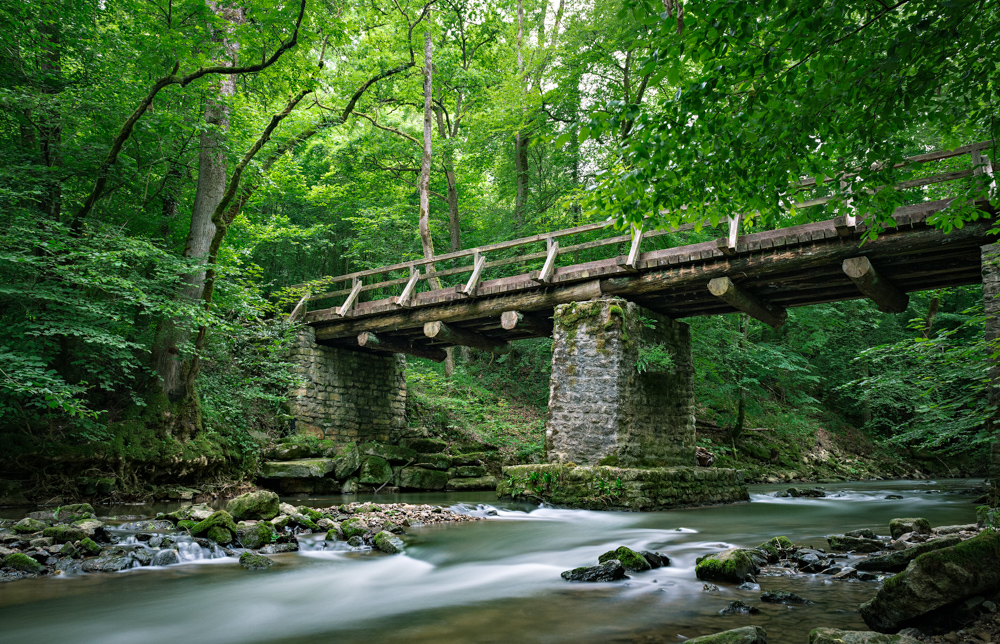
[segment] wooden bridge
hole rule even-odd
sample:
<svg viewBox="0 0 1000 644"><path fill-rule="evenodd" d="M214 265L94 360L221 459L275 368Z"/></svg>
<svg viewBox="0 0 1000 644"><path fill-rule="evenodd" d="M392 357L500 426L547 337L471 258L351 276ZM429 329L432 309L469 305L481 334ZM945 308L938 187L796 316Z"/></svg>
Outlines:
<svg viewBox="0 0 1000 644"><path fill-rule="evenodd" d="M740 311L775 327L782 324L790 307L868 297L887 313L905 311L909 292L981 282L981 246L996 240L989 234L996 211L988 200L975 202L985 217L945 233L929 224L927 219L951 204L952 197L904 205L894 212L895 227L886 228L873 240L862 241L868 228L856 214L769 231L739 235L740 217L730 218L725 238L669 248L647 249L660 236L693 230L693 224L676 230L647 232L634 229L627 235L613 235L608 221L318 280L291 313L314 327L317 343L382 353L402 353L438 360L444 359L444 346L464 345L501 353L509 350L511 340L550 335L555 305L616 295L675 319ZM981 152L993 145L990 141L906 159L906 167L948 161L949 170L894 185L897 190L914 189L926 198L928 187L978 176L989 185L991 198L997 194L992 162ZM613 249L615 256L566 265L565 257L596 249ZM823 191L825 183L850 179L850 175L800 181L800 191ZM490 279L490 273L535 263L541 268ZM834 196L820 196L795 204L800 210L833 202ZM456 286L438 287L435 280L453 275L469 276ZM605 231L608 236L568 245L566 240ZM310 302L335 301L334 307L307 311ZM346 285L340 290L315 293L316 285ZM433 267L448 262L464 263L441 271ZM491 254L521 252L491 261ZM366 293L381 296L363 302Z"/></svg>

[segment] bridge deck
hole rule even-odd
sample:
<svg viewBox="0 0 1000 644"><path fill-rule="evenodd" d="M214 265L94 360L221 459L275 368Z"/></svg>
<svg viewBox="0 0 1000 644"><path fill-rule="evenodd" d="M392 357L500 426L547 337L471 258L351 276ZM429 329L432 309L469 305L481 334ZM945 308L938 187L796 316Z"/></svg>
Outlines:
<svg viewBox="0 0 1000 644"><path fill-rule="evenodd" d="M347 295L342 306L304 313L305 322L315 327L317 341L351 348L403 352L441 360L441 347L462 344L503 351L508 341L549 334L550 325L545 322L558 304L617 295L674 318L730 313L741 310L774 325L780 324L788 307L871 297L885 310L900 310L909 292L981 282L980 246L995 240L988 235L995 211L988 201L975 203L987 216L946 234L927 223L928 217L949 205L950 198L901 207L893 214L896 226L861 244L867 228L846 217L736 237L733 221L731 238L639 253L642 235L622 236L558 249L558 238L607 226L596 224L540 236L339 277L331 281L352 281L352 288L303 298L297 312L310 300ZM631 254L555 268L557 255L576 249L618 244L632 240ZM976 144L957 150L920 156L920 163L972 152L973 168L920 180L926 185L983 173L978 151L987 144ZM546 258L543 270L479 282L485 267ZM429 275L472 273L468 284L415 293L412 286ZM484 252L545 241L548 250L487 263ZM466 255L474 260L471 266L421 275L418 267ZM398 285L402 295L358 303L363 290ZM365 285L363 278L409 268L411 276ZM501 324L504 311L528 315L524 323ZM862 263L866 275L849 275L845 260ZM985 159L985 171L992 175L992 165Z"/></svg>

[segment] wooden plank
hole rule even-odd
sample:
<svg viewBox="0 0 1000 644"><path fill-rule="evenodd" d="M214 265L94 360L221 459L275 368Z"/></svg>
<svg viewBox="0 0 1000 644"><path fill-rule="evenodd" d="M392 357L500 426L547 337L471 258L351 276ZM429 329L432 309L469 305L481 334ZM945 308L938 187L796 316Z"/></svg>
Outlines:
<svg viewBox="0 0 1000 644"><path fill-rule="evenodd" d="M411 270L411 275L401 295L395 300L394 304L398 307L406 307L410 306L410 302L414 293L417 284L420 279L420 270L414 267Z"/></svg>
<svg viewBox="0 0 1000 644"><path fill-rule="evenodd" d="M553 321L547 317L542 317L511 310L513 311L506 311L501 314L501 327L508 331L521 330L529 332L533 335L551 337L554 326Z"/></svg>
<svg viewBox="0 0 1000 644"><path fill-rule="evenodd" d="M844 272L864 295L876 303L879 310L885 313L900 313L906 310L909 302L909 297L893 283L879 274L871 263L867 256L844 259L842 266Z"/></svg>
<svg viewBox="0 0 1000 644"><path fill-rule="evenodd" d="M553 239L549 245L547 256L546 260L541 271L532 271L530 278L531 280L543 284L551 282L556 260L559 253L559 242Z"/></svg>
<svg viewBox="0 0 1000 644"><path fill-rule="evenodd" d="M498 354L509 353L512 347L507 341L495 339L439 321L432 321L424 324L423 328L425 336L434 340L451 345L467 346Z"/></svg>
<svg viewBox="0 0 1000 644"><path fill-rule="evenodd" d="M482 273L486 263L486 256L478 253L475 257L475 266L471 275L467 283L462 289L462 293L466 296L475 296Z"/></svg>
<svg viewBox="0 0 1000 644"><path fill-rule="evenodd" d="M446 359L447 354L442 348L421 346L408 341L390 337L380 336L370 332L363 332L357 335L357 342L359 346L374 351L405 354L427 359L440 363Z"/></svg>
<svg viewBox="0 0 1000 644"><path fill-rule="evenodd" d="M625 268L631 272L638 272L638 264L640 253L640 249L643 238L643 230L640 226L639 228L633 227L632 234L631 246L629 254L624 264Z"/></svg>
<svg viewBox="0 0 1000 644"><path fill-rule="evenodd" d="M293 309L288 318L288 322L294 322L305 315L307 308L310 295L307 290L303 296Z"/></svg>
<svg viewBox="0 0 1000 644"><path fill-rule="evenodd" d="M719 277L711 280L708 285L709 291L714 295L735 308L758 320L763 322L774 328L780 327L787 318L787 311L782 307L765 303L752 294L737 285L728 277Z"/></svg>
<svg viewBox="0 0 1000 644"><path fill-rule="evenodd" d="M344 317L351 309L357 299L361 289L362 283L360 279L355 279L354 286L343 305L337 309L337 317Z"/></svg>

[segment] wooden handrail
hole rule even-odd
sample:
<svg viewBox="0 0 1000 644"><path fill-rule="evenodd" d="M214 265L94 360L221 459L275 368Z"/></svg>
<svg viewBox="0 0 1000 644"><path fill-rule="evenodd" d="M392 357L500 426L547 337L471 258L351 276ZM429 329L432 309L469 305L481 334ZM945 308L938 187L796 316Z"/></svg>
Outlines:
<svg viewBox="0 0 1000 644"><path fill-rule="evenodd" d="M393 299L397 306L409 306L420 280L475 272L467 284L445 287L472 298L485 269L545 259L543 270L532 273L530 278L545 284L555 272L558 256L578 251L622 243L632 243L628 257L619 257L619 264L636 271L644 254L639 252L639 244L643 240L671 233L694 230L697 224L686 224L672 229L626 234L564 246L556 241L561 238L610 228L615 222L605 221L565 229L400 263L326 278L294 287L316 290L323 285L350 282L352 287L312 294L307 291L291 315L301 315L307 302L347 295L349 300L336 309L340 315L350 315L350 309L361 293L393 286L406 285L402 296ZM993 145L993 141L984 141L945 151L937 151L908 157L892 167L898 168L913 164L924 164L969 154L975 167L985 156L980 153ZM923 178L907 180L894 185L896 189L920 187L957 180L985 173L983 168L941 173ZM735 253L739 237L740 215L728 216L728 236L719 240L719 249L728 254ZM838 181L842 189L850 185L846 182L858 174L849 172L833 177L821 177L802 180L793 186L799 190L810 190L831 181ZM484 254L538 243L546 241L546 250L487 261ZM471 264L433 272L421 271L421 266L466 257L474 258ZM808 199L793 205L799 209L823 205L836 200L836 195ZM409 276L364 284L364 278L409 269ZM856 217L850 216L843 221L845 226L853 228ZM985 169L992 179L992 163L987 163ZM879 172L885 168L872 168ZM872 195L875 190L864 191Z"/></svg>

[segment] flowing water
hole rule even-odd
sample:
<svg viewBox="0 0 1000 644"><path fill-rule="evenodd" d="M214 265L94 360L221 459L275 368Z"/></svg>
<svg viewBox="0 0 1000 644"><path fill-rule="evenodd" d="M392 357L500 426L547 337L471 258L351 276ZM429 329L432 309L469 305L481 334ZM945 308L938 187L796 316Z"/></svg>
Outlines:
<svg viewBox="0 0 1000 644"><path fill-rule="evenodd" d="M279 564L266 571L246 571L232 558L212 558L192 543L181 564L113 573L41 578L0 585L0 643L151 644L183 642L292 644L396 642L419 643L666 643L751 624L766 627L770 644L805 643L809 629L819 626L865 629L856 606L874 595L878 583L832 581L825 575L762 576L758 580L763 590L790 590L816 602L808 607L761 604L758 593L719 583L720 593L706 593L694 573L695 558L728 546L755 546L771 536L786 535L797 543L825 547L825 534L867 527L885 535L891 517L921 516L938 525L975 522L970 488L982 481L951 481L855 483L825 486L831 497L819 499L778 499L766 495L778 486L751 486L752 503L641 514L564 510L495 502L490 494L433 494L313 499L308 504L322 507L346 501L434 503L489 516L485 521L410 529L410 544L405 555L322 549L319 541L299 552L273 556ZM600 554L619 545L662 551L673 560L670 567L631 575L627 581L605 584L573 584L562 581L560 571L594 563ZM717 613L736 598L760 607L759 615L721 615ZM130 514L151 512L150 508L119 508ZM901 500L883 499L889 493L903 495Z"/></svg>

